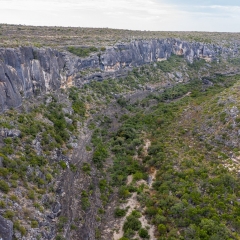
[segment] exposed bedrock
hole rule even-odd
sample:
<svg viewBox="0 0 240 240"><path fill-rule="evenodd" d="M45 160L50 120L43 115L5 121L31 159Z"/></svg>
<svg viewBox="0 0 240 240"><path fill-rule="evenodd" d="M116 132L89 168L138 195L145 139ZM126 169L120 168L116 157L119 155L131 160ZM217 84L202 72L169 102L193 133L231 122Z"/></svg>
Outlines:
<svg viewBox="0 0 240 240"><path fill-rule="evenodd" d="M12 240L13 234L13 223L11 221L4 218L0 215L0 239L3 240Z"/></svg>
<svg viewBox="0 0 240 240"><path fill-rule="evenodd" d="M174 39L166 39L164 40L144 40L134 41L130 43L117 44L113 47L109 47L104 53L97 53L85 58L80 58L68 52L62 52L49 48L22 47L16 48L0 48L0 112L12 107L17 107L21 105L23 98L27 98L37 94L50 92L60 88L64 88L75 85L79 86L93 80L102 80L111 77L117 77L124 76L133 67L139 66L153 62L166 60L173 54L182 55L190 62L198 58L202 58L207 61L211 61L221 56L227 57L236 55L237 50L224 48L210 44L192 43ZM84 75L81 71L90 69L89 73Z"/></svg>

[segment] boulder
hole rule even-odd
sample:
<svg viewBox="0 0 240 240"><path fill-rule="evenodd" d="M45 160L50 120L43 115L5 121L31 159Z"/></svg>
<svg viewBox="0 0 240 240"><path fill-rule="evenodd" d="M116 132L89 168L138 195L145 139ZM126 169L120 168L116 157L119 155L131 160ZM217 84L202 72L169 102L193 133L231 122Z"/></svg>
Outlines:
<svg viewBox="0 0 240 240"><path fill-rule="evenodd" d="M54 216L59 216L61 212L61 204L59 202L55 202L52 207L52 212L56 215Z"/></svg>
<svg viewBox="0 0 240 240"><path fill-rule="evenodd" d="M0 239L3 240L12 240L13 234L13 223L11 221L4 218L0 215Z"/></svg>
<svg viewBox="0 0 240 240"><path fill-rule="evenodd" d="M180 72L175 72L176 77L178 78L182 78L183 74Z"/></svg>
<svg viewBox="0 0 240 240"><path fill-rule="evenodd" d="M66 122L67 122L67 124L71 125L73 122L73 120L67 117L64 117Z"/></svg>
<svg viewBox="0 0 240 240"><path fill-rule="evenodd" d="M1 136L4 137L20 137L21 135L21 131L17 129L12 129L2 128L1 131Z"/></svg>

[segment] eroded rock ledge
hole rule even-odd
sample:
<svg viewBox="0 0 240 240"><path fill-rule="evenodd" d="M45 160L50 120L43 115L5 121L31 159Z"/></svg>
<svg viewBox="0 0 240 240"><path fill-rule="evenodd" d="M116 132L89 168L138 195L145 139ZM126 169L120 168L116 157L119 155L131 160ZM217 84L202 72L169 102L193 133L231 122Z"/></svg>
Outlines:
<svg viewBox="0 0 240 240"><path fill-rule="evenodd" d="M237 54L238 49L229 49L209 44L195 43L191 43L175 39L166 39L162 40L144 40L134 41L130 43L117 44L113 47L107 48L105 52L93 54L89 57L82 59L68 52L62 52L49 48L22 47L16 48L0 48L0 112L12 107L17 107L21 105L23 98L27 98L37 94L50 92L62 88L66 88L74 85L80 86L93 80L100 81L107 78L124 76L132 68L153 62L166 60L173 54L182 55L190 62L200 58L204 59L208 61L216 60L220 57L230 57ZM82 74L86 69L91 70L86 74Z"/></svg>

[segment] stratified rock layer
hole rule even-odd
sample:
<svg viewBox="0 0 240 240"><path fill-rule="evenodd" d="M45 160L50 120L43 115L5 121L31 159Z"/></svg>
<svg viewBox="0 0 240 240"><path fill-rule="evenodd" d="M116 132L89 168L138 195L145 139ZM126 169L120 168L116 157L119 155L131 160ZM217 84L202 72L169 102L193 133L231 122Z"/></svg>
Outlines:
<svg viewBox="0 0 240 240"><path fill-rule="evenodd" d="M76 56L68 52L61 52L48 48L23 47L15 48L0 48L0 113L11 107L16 107L20 106L22 102L22 98L30 97L36 94L51 92L60 88L65 88L75 85L80 86L92 80L102 80L106 78L123 76L134 67L153 62L166 60L173 54L182 55L190 62L198 58L202 58L209 62L220 56L228 57L237 53L237 50L229 50L225 48L215 46L210 44L190 43L174 39L167 39L163 40L141 40L123 44L118 44L113 47L108 48L104 53L97 53L83 59ZM91 69L90 73L84 76L80 72L86 69Z"/></svg>

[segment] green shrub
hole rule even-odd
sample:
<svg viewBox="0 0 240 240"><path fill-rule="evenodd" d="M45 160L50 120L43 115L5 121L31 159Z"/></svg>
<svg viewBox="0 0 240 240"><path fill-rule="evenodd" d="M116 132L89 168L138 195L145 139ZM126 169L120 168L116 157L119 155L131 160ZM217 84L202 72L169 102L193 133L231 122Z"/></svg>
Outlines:
<svg viewBox="0 0 240 240"><path fill-rule="evenodd" d="M14 227L14 229L18 230L21 234L23 236L27 235L26 234L26 229L22 226L21 226L19 221L15 221L13 225Z"/></svg>
<svg viewBox="0 0 240 240"><path fill-rule="evenodd" d="M38 222L34 220L32 221L31 222L31 228L38 228Z"/></svg>
<svg viewBox="0 0 240 240"><path fill-rule="evenodd" d="M140 237L145 239L149 239L150 236L149 235L147 230L143 228L141 228L138 233Z"/></svg>
<svg viewBox="0 0 240 240"><path fill-rule="evenodd" d="M1 200L0 201L0 208L5 208L6 206L5 202Z"/></svg>
<svg viewBox="0 0 240 240"><path fill-rule="evenodd" d="M71 224L70 227L71 230L77 230L77 226L73 224Z"/></svg>
<svg viewBox="0 0 240 240"><path fill-rule="evenodd" d="M65 238L61 235L57 235L56 238L56 240L65 240Z"/></svg>
<svg viewBox="0 0 240 240"><path fill-rule="evenodd" d="M130 193L128 187L124 186L122 186L121 188L120 186L119 193L119 197L124 199L129 198L131 194Z"/></svg>
<svg viewBox="0 0 240 240"><path fill-rule="evenodd" d="M64 171L67 167L67 165L62 159L59 163L59 164Z"/></svg>
<svg viewBox="0 0 240 240"><path fill-rule="evenodd" d="M7 177L9 173L8 169L6 168L0 168L0 176L5 177Z"/></svg>
<svg viewBox="0 0 240 240"><path fill-rule="evenodd" d="M72 164L70 164L70 168L72 172L76 172L77 170L77 169L76 165Z"/></svg>
<svg viewBox="0 0 240 240"><path fill-rule="evenodd" d="M17 188L18 184L17 181L13 180L10 180L11 186L13 188Z"/></svg>
<svg viewBox="0 0 240 240"><path fill-rule="evenodd" d="M33 190L29 190L27 196L28 194L28 198L32 200L36 199L35 198L35 194Z"/></svg>
<svg viewBox="0 0 240 240"><path fill-rule="evenodd" d="M47 182L51 182L53 177L52 176L49 172L48 174L47 172L46 177Z"/></svg>
<svg viewBox="0 0 240 240"><path fill-rule="evenodd" d="M80 57L85 57L90 56L88 55L92 52L97 52L98 50L97 48L92 46L93 47L88 47L88 48L70 46L70 47L67 48L68 51Z"/></svg>
<svg viewBox="0 0 240 240"><path fill-rule="evenodd" d="M63 216L61 216L60 218L59 216L59 221L57 225L59 231L62 231L64 227L64 225L68 222L68 218Z"/></svg>
<svg viewBox="0 0 240 240"><path fill-rule="evenodd" d="M14 212L10 210L5 210L7 211L3 214L4 218L11 219L12 220L15 215L15 213Z"/></svg>
<svg viewBox="0 0 240 240"><path fill-rule="evenodd" d="M157 214L157 209L155 207L151 206L147 207L147 209L145 211L146 214L150 216L153 216Z"/></svg>
<svg viewBox="0 0 240 240"><path fill-rule="evenodd" d="M103 161L108 157L108 152L106 147L101 143L99 144L98 144L93 154L93 158L92 158L94 163L99 167L101 167L103 165Z"/></svg>
<svg viewBox="0 0 240 240"><path fill-rule="evenodd" d="M167 231L167 229L165 225L163 224L159 224L158 227L158 232L161 234L165 234Z"/></svg>
<svg viewBox="0 0 240 240"><path fill-rule="evenodd" d="M141 212L137 211L138 210L133 210L131 214L133 216L137 218L140 218L142 216Z"/></svg>
<svg viewBox="0 0 240 240"><path fill-rule="evenodd" d="M93 149L89 146L86 146L86 151L91 151Z"/></svg>
<svg viewBox="0 0 240 240"><path fill-rule="evenodd" d="M11 176L11 179L14 180L18 180L19 179L19 175L17 173L13 173Z"/></svg>
<svg viewBox="0 0 240 240"><path fill-rule="evenodd" d="M5 144L12 144L12 139L8 137L9 138L5 138L4 141Z"/></svg>
<svg viewBox="0 0 240 240"><path fill-rule="evenodd" d="M86 108L85 104L81 101L79 100L77 100L72 103L72 107L75 113L79 114L80 116L84 117L86 112Z"/></svg>
<svg viewBox="0 0 240 240"><path fill-rule="evenodd" d="M10 155L14 153L14 152L13 148L9 145L5 145L7 146L1 148L1 152L6 155Z"/></svg>
<svg viewBox="0 0 240 240"><path fill-rule="evenodd" d="M0 180L0 190L4 192L4 193L8 193L9 191L9 187L7 183L3 180Z"/></svg>
<svg viewBox="0 0 240 240"><path fill-rule="evenodd" d="M90 206L89 198L87 192L86 191L82 191L81 198L82 209L85 210L87 210Z"/></svg>
<svg viewBox="0 0 240 240"><path fill-rule="evenodd" d="M91 171L91 167L89 163L83 163L82 170L89 175Z"/></svg>
<svg viewBox="0 0 240 240"><path fill-rule="evenodd" d="M18 201L18 197L16 195L12 195L8 198L10 198L10 200L14 201Z"/></svg>
<svg viewBox="0 0 240 240"><path fill-rule="evenodd" d="M126 210L124 209L116 208L114 212L114 215L116 218L125 216L126 214Z"/></svg>
<svg viewBox="0 0 240 240"><path fill-rule="evenodd" d="M140 221L135 217L131 215L127 217L127 219L124 224L123 229L125 232L129 229L135 231L136 231L140 230L141 226L142 226Z"/></svg>
<svg viewBox="0 0 240 240"><path fill-rule="evenodd" d="M144 175L143 173L138 171L139 172L137 172L133 175L133 179L137 181L143 179Z"/></svg>

